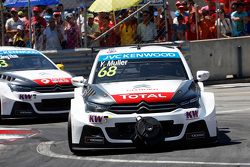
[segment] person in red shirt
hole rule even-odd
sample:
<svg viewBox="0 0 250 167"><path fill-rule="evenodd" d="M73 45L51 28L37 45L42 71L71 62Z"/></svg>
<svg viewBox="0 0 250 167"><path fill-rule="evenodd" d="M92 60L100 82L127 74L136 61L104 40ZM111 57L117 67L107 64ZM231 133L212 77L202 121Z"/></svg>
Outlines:
<svg viewBox="0 0 250 167"><path fill-rule="evenodd" d="M100 46L106 47L115 46L116 44L116 34L114 30L111 31L105 35L104 36L100 41ZM101 27L99 24L100 28L100 32L103 33L104 33L111 28L109 16L105 16L103 19L103 23Z"/></svg>
<svg viewBox="0 0 250 167"><path fill-rule="evenodd" d="M31 25L40 24L41 24L43 28L46 28L47 24L45 19L44 18L40 16L41 11L40 7L36 6L35 7L34 6L32 10L33 12L33 17L31 19Z"/></svg>

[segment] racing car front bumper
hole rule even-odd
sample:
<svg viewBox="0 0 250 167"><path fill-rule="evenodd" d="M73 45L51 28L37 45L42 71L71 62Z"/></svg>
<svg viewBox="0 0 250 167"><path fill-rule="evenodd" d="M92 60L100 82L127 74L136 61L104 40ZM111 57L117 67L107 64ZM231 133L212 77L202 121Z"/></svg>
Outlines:
<svg viewBox="0 0 250 167"><path fill-rule="evenodd" d="M100 113L87 113L83 116L76 112L71 114L72 142L73 149L95 148L126 147L131 146L135 146L133 139L135 132L135 126L138 117L151 117L159 121L162 127L164 140L165 142L186 140L205 139L217 137L215 108L209 112L205 112L200 108L193 108L191 109L178 109L172 112L168 113L138 114L116 114L108 112Z"/></svg>
<svg viewBox="0 0 250 167"><path fill-rule="evenodd" d="M70 107L70 102L73 97L73 93L71 92L46 93L28 92L13 92L2 96L1 101L1 117L4 118L11 118L36 117L58 115L66 115L69 113Z"/></svg>

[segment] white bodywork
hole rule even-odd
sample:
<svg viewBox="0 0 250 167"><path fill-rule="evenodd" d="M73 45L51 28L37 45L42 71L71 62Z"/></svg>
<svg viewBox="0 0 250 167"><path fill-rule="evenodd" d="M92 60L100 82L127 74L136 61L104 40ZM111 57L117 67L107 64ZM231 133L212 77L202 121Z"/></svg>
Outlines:
<svg viewBox="0 0 250 167"><path fill-rule="evenodd" d="M12 113L17 111L13 111L13 107L16 102L24 103L29 104L32 108L33 112L31 113L23 109L19 108L21 113L26 114L30 117L36 117L39 115L64 114L69 112L69 109L65 110L59 110L55 111L52 109L48 109L41 111L34 105L42 102L44 100L49 100L58 99L73 98L73 91L69 92L49 92L45 93L34 91L29 91L25 92L25 91L20 92L11 90L10 86L8 85L12 83L5 79L3 74L0 79L0 90L1 88L0 95L0 116L4 118L4 117L9 118L13 118ZM12 71L8 73L11 75L20 77L23 79L17 78L15 80L16 82L24 80L27 80L36 82L38 85L46 87L49 82L54 83L51 86L62 83L62 82L66 82L71 84L71 80L72 76L68 73L57 68L55 64L44 55L42 53L35 51L43 55L47 59L55 66L55 69L45 70L34 70L16 71ZM17 50L28 51L34 51L34 50L26 48L8 47L1 47L0 49L2 52L7 51ZM21 117L26 117L21 114L19 113ZM56 105L61 105L59 104L53 104Z"/></svg>
<svg viewBox="0 0 250 167"><path fill-rule="evenodd" d="M200 120L205 121L208 131L210 137L217 137L216 126L216 118L214 94L210 92L204 92L204 90L202 82L198 82L201 91L199 100L200 106L199 108L187 108L189 109L178 108L170 112L152 113L146 113L140 114L136 113L126 114L119 114L106 111L100 113L96 112L90 112L85 110L86 105L83 96L83 87L84 83L83 78L79 78L75 78L76 85L81 86L75 89L74 98L71 102L71 108L70 115L71 119L72 143L73 145L72 149L81 149L81 138L83 131L83 127L87 125L101 128L105 139L110 143L115 143L124 144L133 143L133 141L129 139L114 139L109 136L105 128L110 127L115 127L116 122L117 123L137 122L137 117L152 117L159 121L173 121L173 124L183 124L183 128L177 136L167 137L163 141L173 141L185 138L186 129L189 124ZM105 83L98 85L108 94L115 95L119 94L121 100L138 100L136 99L144 100L147 98L153 98L156 96L164 98L167 98L168 94L160 94L163 92L175 92L180 86L183 80L156 80L154 81L143 81L125 82ZM176 48L171 48L155 46L147 46L140 49L129 47L116 48L111 50L118 54L123 53L152 52L156 51L157 52L161 51L168 52L178 52L185 68L189 80L193 80L193 77L187 63L181 52ZM110 50L103 50L98 53L88 80L88 84L92 84L94 79L95 72L98 61L98 56L105 54L109 54ZM207 79L209 74L207 71L200 71L198 81L202 81ZM138 85L144 85L142 84L150 85L150 88L134 89Z"/></svg>

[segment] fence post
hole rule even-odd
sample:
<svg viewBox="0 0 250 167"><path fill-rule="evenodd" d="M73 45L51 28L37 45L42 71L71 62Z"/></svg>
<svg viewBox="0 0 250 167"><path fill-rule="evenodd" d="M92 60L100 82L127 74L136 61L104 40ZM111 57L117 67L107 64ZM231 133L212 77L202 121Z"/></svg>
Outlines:
<svg viewBox="0 0 250 167"><path fill-rule="evenodd" d="M239 46L237 48L237 63L238 67L237 78L242 78L242 48L243 47Z"/></svg>
<svg viewBox="0 0 250 167"><path fill-rule="evenodd" d="M0 8L1 22L0 20L1 24L1 45L4 46L5 44L5 36L4 32L5 28L4 23L3 11L4 11L3 5L3 1L1 0L0 1Z"/></svg>

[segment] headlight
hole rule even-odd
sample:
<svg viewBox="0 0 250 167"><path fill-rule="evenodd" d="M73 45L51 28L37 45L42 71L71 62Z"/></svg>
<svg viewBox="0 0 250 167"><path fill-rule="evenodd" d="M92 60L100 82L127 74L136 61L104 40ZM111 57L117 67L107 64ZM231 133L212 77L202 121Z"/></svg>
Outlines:
<svg viewBox="0 0 250 167"><path fill-rule="evenodd" d="M9 84L9 86L12 91L21 92L28 92L32 91L32 88L26 86L11 84Z"/></svg>
<svg viewBox="0 0 250 167"><path fill-rule="evenodd" d="M89 112L103 112L108 110L109 108L109 106L95 103L86 101L86 111Z"/></svg>
<svg viewBox="0 0 250 167"><path fill-rule="evenodd" d="M180 103L180 107L183 108L199 108L200 104L199 103L199 97L197 97L187 100L184 101Z"/></svg>

